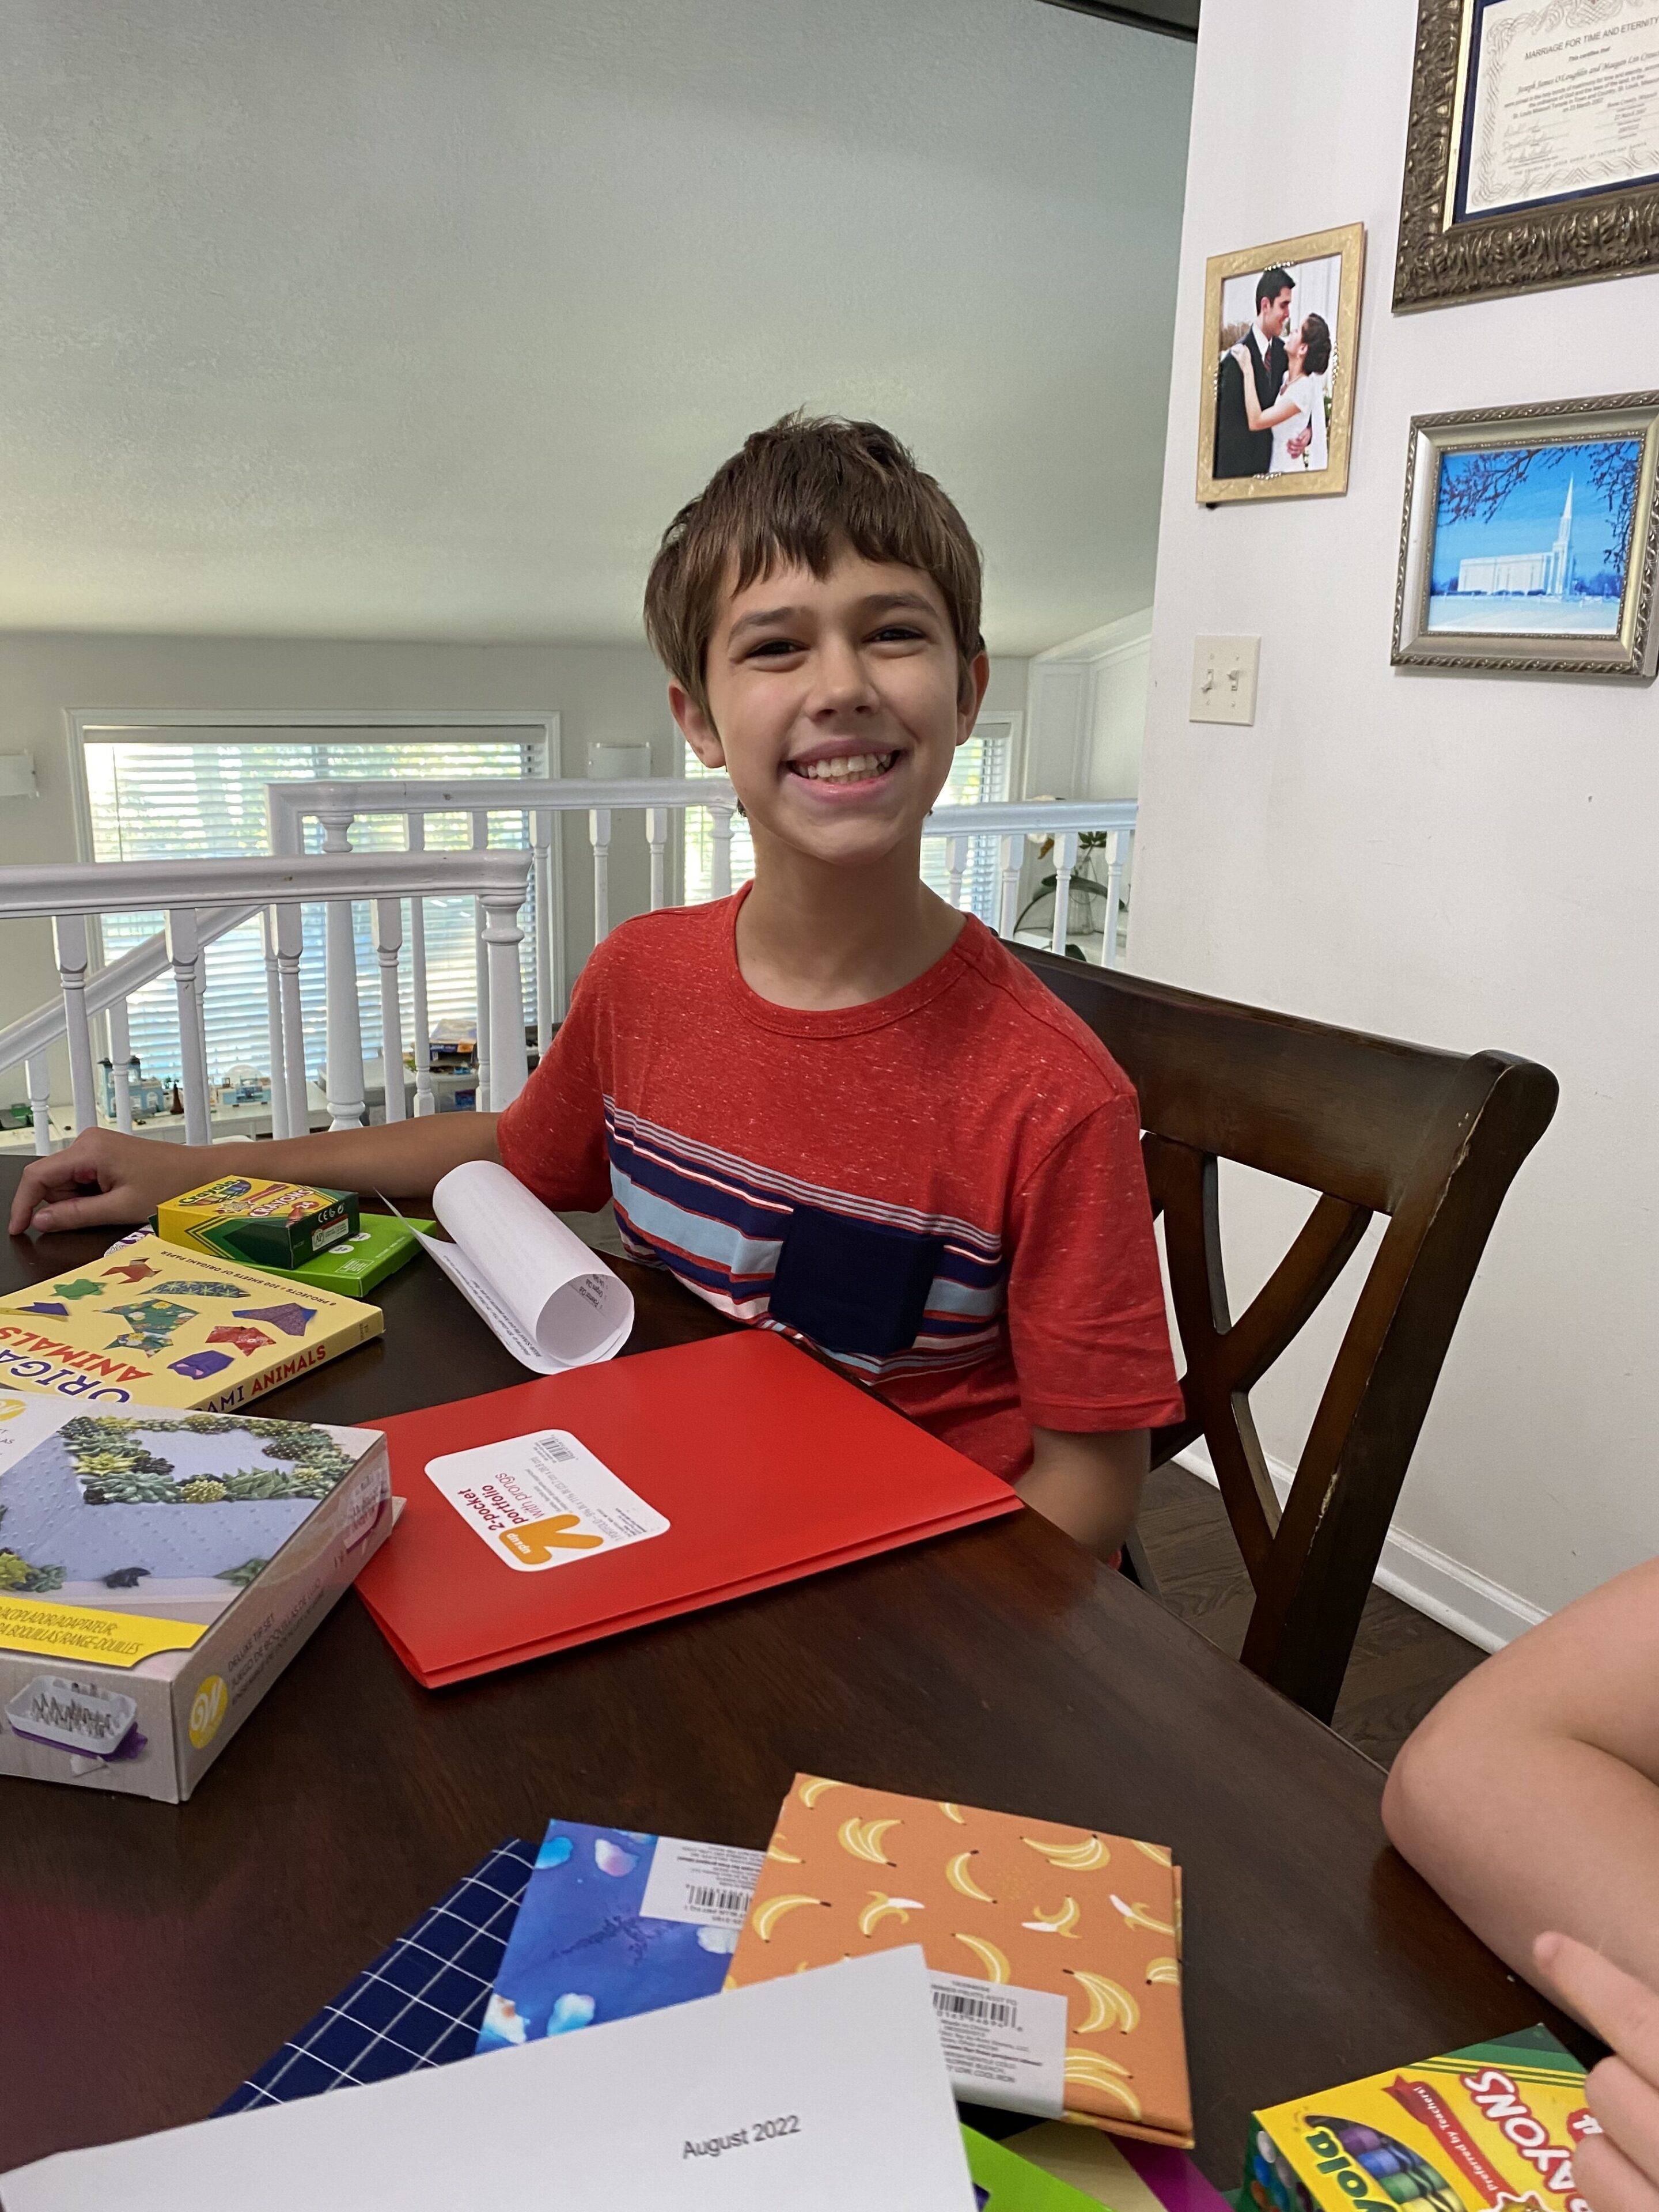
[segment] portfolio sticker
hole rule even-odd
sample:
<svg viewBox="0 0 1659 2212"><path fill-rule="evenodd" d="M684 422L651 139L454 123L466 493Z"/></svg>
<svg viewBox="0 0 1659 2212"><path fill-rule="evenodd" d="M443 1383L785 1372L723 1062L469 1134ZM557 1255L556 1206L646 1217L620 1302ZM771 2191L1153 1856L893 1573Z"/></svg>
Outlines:
<svg viewBox="0 0 1659 2212"><path fill-rule="evenodd" d="M572 1434L550 1429L436 1459L427 1463L427 1476L496 1556L518 1572L539 1572L662 1534L670 1528L668 1520L626 1486Z"/></svg>

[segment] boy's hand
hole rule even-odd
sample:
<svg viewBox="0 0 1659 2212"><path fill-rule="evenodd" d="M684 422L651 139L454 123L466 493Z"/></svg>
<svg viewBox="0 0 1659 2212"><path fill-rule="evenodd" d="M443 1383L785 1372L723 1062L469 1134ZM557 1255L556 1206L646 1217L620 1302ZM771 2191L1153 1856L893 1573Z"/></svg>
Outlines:
<svg viewBox="0 0 1659 2212"><path fill-rule="evenodd" d="M112 1224L128 1224L146 1220L163 1200L210 1180L216 1164L206 1150L100 1128L85 1132L61 1152L29 1162L11 1205L9 1234L48 1233Z"/></svg>
<svg viewBox="0 0 1659 2212"><path fill-rule="evenodd" d="M1592 2069L1586 2086L1589 2108L1605 2132L1579 2141L1572 2153L1576 2192L1596 2212L1659 2212L1659 1996L1585 1945L1557 1932L1539 1936L1533 1954L1544 1979L1615 2053Z"/></svg>

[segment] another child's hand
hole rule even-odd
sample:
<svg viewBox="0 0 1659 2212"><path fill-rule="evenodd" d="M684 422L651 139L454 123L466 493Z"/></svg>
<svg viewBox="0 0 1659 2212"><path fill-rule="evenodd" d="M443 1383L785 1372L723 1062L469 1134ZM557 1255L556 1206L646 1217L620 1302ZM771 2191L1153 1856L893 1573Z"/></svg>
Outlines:
<svg viewBox="0 0 1659 2212"><path fill-rule="evenodd" d="M1589 2075L1586 2102L1604 2132L1578 2142L1572 2155L1576 2191L1595 2212L1659 2212L1659 1996L1580 1942L1555 1932L1539 1936L1533 1953L1544 1980L1611 2048L1614 2055L1598 2064Z"/></svg>
<svg viewBox="0 0 1659 2212"><path fill-rule="evenodd" d="M145 1221L162 1201L210 1180L215 1163L204 1150L100 1128L84 1133L62 1151L29 1162L14 1198L9 1221L9 1234L46 1233Z"/></svg>

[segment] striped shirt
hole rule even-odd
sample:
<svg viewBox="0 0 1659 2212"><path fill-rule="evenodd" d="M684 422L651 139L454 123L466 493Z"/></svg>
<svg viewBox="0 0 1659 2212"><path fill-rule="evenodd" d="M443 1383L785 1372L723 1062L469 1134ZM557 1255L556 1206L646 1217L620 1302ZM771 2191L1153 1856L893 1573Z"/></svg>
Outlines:
<svg viewBox="0 0 1659 2212"><path fill-rule="evenodd" d="M741 894L731 900L641 917L615 930L592 955L553 1045L497 1130L502 1161L551 1207L592 1212L611 1200L629 1253L668 1270L720 1313L807 1340L931 1430L1010 1480L1030 1462L1031 1426L1098 1431L1158 1425L1180 1415L1132 1088L1096 1038L971 917L944 957L901 992L864 1006L817 1013L776 1006L751 992L738 970L733 930Z"/></svg>

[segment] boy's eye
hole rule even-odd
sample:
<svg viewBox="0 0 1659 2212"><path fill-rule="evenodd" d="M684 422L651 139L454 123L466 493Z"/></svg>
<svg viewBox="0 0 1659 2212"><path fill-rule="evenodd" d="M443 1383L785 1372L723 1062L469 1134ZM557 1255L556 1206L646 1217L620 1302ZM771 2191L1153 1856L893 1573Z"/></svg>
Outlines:
<svg viewBox="0 0 1659 2212"><path fill-rule="evenodd" d="M799 642L783 636L763 640L753 647L744 658L773 657L797 653L804 649Z"/></svg>
<svg viewBox="0 0 1659 2212"><path fill-rule="evenodd" d="M906 624L888 624L875 633L875 641L895 640L902 641L918 641L925 635L916 626Z"/></svg>

